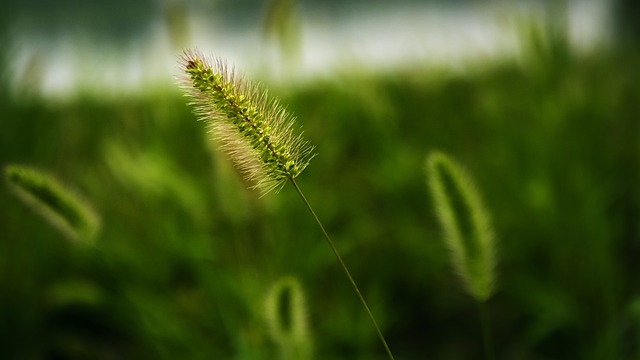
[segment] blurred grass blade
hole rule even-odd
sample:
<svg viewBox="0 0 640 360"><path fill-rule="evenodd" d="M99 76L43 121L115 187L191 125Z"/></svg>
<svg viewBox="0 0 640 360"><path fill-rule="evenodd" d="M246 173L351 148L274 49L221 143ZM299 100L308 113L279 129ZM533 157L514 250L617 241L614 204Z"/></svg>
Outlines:
<svg viewBox="0 0 640 360"><path fill-rule="evenodd" d="M95 239L99 228L99 219L93 210L75 194L63 186L52 177L35 169L17 165L7 165L5 169L5 174L8 185L20 199L34 211L39 214L69 239L77 242L90 243Z"/></svg>

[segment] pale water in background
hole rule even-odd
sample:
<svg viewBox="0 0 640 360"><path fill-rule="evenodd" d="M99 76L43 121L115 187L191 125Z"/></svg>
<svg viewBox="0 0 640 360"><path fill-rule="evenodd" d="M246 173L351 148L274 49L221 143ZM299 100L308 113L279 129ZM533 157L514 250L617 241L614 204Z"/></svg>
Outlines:
<svg viewBox="0 0 640 360"><path fill-rule="evenodd" d="M405 3L401 5L359 2L343 6L326 6L301 3L299 7L300 39L299 53L294 65L282 66L277 49L263 38L261 9L240 6L232 8L206 3L177 2L160 4L136 33L121 37L111 38L73 29L68 31L63 27L54 32L44 31L32 22L19 19L10 25L9 41L12 55L9 61L12 88L16 94L40 95L60 99L69 98L81 92L87 92L100 96L127 96L144 92L148 90L173 86L177 55L182 47L196 46L205 53L223 56L245 72L261 78L295 80L304 80L355 69L373 70L395 68L419 64L462 72L468 65L494 61L498 58L519 56L519 27L525 21L542 21L550 12L537 2L457 2L447 5L432 3ZM571 42L578 50L585 51L606 45L610 34L610 2L606 0L575 0L568 2L566 22ZM178 11L177 22L171 15Z"/></svg>

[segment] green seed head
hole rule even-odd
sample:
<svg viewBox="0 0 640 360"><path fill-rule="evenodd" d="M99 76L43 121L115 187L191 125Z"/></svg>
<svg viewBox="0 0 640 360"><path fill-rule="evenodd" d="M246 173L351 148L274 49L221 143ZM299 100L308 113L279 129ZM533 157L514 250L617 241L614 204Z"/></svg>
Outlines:
<svg viewBox="0 0 640 360"><path fill-rule="evenodd" d="M52 177L35 169L16 165L8 165L5 169L5 174L8 185L21 200L42 216L51 224L71 240L84 243L93 243L99 229L99 221L98 217L91 207L83 201L74 193L63 186Z"/></svg>
<svg viewBox="0 0 640 360"><path fill-rule="evenodd" d="M279 346L281 354L281 359L302 360L310 359L312 354L312 342L308 324L304 293L299 282L295 277L286 276L281 278L273 285L268 292L265 299L265 318L269 336Z"/></svg>
<svg viewBox="0 0 640 360"><path fill-rule="evenodd" d="M495 279L495 240L488 211L485 208L480 195L470 175L455 161L443 153L439 152L432 152L427 158L426 162L427 180L433 199L437 215L443 230L446 245L450 250L454 267L461 277L468 292L479 301L483 301L489 298L493 292Z"/></svg>
<svg viewBox="0 0 640 360"><path fill-rule="evenodd" d="M309 163L313 148L299 135L293 135L294 118L286 112L277 99L273 99L260 85L252 83L230 69L222 59L216 58L211 62L196 51L185 51L181 58L185 76L181 77L182 87L194 108L194 112L199 119L206 122L223 149L246 176L251 181L265 193L274 189L278 190L290 179L297 177Z"/></svg>

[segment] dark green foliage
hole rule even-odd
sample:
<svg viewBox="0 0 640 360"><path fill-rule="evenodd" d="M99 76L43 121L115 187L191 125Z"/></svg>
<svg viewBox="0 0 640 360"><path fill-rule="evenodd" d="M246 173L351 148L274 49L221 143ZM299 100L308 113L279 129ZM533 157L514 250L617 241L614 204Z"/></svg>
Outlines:
<svg viewBox="0 0 640 360"><path fill-rule="evenodd" d="M496 355L500 359L623 359L638 356L638 315L628 310L638 300L638 257L640 253L640 150L638 146L640 103L640 54L627 53L564 57L560 65L552 57L538 61L499 64L462 76L415 68L408 72L365 75L347 74L284 91L272 90L296 117L319 154L298 180L350 267L398 359L473 359L483 352L474 301L459 291L424 184L423 155L434 148L453 154L472 171L490 208L500 243L499 290L487 303L491 315ZM109 103L84 98L68 105L16 104L3 100L0 127L0 164L27 163L48 170L76 185L102 213L103 223L99 246L95 251L70 247L5 191L0 191L0 349L2 358L80 358L90 350L94 358L179 359L268 359L269 340L263 329L261 300L270 281L284 273L294 273L304 285L317 359L376 359L384 356L369 322L317 230L292 188L259 199L225 159L212 150L201 127L177 92ZM147 164L147 184L131 164ZM131 154L131 163L120 160L120 173L112 154Z"/></svg>

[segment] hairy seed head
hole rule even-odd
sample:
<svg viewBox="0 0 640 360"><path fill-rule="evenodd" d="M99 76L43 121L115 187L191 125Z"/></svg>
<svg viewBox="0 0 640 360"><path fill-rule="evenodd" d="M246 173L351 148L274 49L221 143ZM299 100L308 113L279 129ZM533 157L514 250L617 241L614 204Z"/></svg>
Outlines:
<svg viewBox="0 0 640 360"><path fill-rule="evenodd" d="M265 317L268 333L274 342L280 347L281 359L298 359L303 360L312 358L312 340L309 328L305 297L304 292L297 278L290 276L286 276L281 278L271 287L266 296L264 305Z"/></svg>
<svg viewBox="0 0 640 360"><path fill-rule="evenodd" d="M69 239L77 242L89 244L94 241L99 229L99 218L92 208L78 196L47 174L35 169L18 165L7 165L4 170L8 185L20 199L37 213L41 215L52 225L59 230Z"/></svg>
<svg viewBox="0 0 640 360"><path fill-rule="evenodd" d="M483 301L489 298L494 291L495 273L495 238L491 225L490 216L482 201L480 194L471 177L456 161L442 152L434 151L426 159L427 180L433 199L437 215L444 232L445 242L451 252L453 265L462 279L468 292L479 301Z"/></svg>
<svg viewBox="0 0 640 360"><path fill-rule="evenodd" d="M199 120L205 121L216 139L221 142L221 147L246 176L251 181L265 193L274 189L278 190L290 179L297 177L309 163L313 147L299 135L295 135L293 129L294 119L281 105L278 100L270 97L267 91L260 86L249 81L229 68L223 59L215 58L212 62L197 51L188 50L184 52L181 58L184 74L181 78L182 87L194 108L194 112Z"/></svg>

